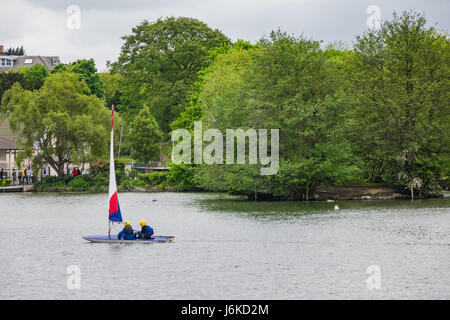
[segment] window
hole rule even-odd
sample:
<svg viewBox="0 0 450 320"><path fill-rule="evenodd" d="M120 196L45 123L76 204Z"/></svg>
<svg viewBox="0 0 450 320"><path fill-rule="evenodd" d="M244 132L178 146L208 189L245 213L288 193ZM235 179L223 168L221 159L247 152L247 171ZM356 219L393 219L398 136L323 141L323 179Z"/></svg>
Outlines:
<svg viewBox="0 0 450 320"><path fill-rule="evenodd" d="M1 66L3 67L7 66L11 66L13 65L12 60L6 59L7 58L2 58L1 61Z"/></svg>
<svg viewBox="0 0 450 320"><path fill-rule="evenodd" d="M23 63L28 64L32 64L33 63L33 59L25 59L25 62Z"/></svg>
<svg viewBox="0 0 450 320"><path fill-rule="evenodd" d="M5 67L6 66L12 66L13 64L12 60L10 60L6 58L2 58L1 61L1 66Z"/></svg>

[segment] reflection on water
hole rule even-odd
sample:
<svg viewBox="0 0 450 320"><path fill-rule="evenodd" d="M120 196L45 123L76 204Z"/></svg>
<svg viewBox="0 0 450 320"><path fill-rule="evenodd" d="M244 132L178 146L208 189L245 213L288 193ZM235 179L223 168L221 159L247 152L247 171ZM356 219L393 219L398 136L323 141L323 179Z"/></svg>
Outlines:
<svg viewBox="0 0 450 320"><path fill-rule="evenodd" d="M376 299L409 298L438 299L449 298L450 286L448 271L450 240L450 198L421 200L349 201L337 201L341 210L333 211L334 202L256 202L220 194L198 193L121 193L119 198L124 217L136 228L140 219L145 219L159 234L176 236L175 243L142 245L128 244L94 244L84 241L80 236L88 234L107 234L107 194L75 194L21 193L0 195L0 216L3 222L0 226L1 248L0 255L1 263L0 298L7 299L273 299ZM81 271L81 286L79 290L67 289L67 266L78 265ZM374 265L381 269L381 288L369 290L367 286L367 268ZM122 293L124 278L133 289L125 297ZM121 226L116 226L113 231L118 232Z"/></svg>
<svg viewBox="0 0 450 320"><path fill-rule="evenodd" d="M288 213L294 215L299 215L315 213L321 213L333 210L334 205L338 203L340 210L371 210L375 209L379 210L388 209L406 210L411 209L429 209L434 207L439 208L450 208L450 200L442 198L421 200L358 200L341 200L333 202L319 201L265 201L261 202L257 201L248 201L239 197L224 196L216 194L210 194L209 196L197 200L198 204L208 210L251 213L267 215L275 215Z"/></svg>

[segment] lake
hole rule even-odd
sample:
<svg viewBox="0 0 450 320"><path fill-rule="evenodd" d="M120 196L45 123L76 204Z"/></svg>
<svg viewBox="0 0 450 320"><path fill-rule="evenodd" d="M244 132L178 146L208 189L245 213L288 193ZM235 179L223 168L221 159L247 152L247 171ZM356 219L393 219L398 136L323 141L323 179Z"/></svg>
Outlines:
<svg viewBox="0 0 450 320"><path fill-rule="evenodd" d="M1 258L0 299L450 299L450 198L420 200L338 201L340 210L333 211L334 202L257 202L215 193L163 193L120 193L119 199L123 217L137 229L140 219L145 219L158 235L175 235L175 243L133 244L97 244L86 242L81 235L108 234L108 194L0 193L0 217ZM116 233L121 229L118 224L112 229Z"/></svg>

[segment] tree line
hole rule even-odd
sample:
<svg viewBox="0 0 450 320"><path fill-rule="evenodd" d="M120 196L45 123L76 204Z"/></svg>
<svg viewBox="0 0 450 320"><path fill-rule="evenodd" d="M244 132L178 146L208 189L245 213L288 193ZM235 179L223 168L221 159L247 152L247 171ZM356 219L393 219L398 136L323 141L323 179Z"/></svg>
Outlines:
<svg viewBox="0 0 450 320"><path fill-rule="evenodd" d="M424 15L413 12L395 14L377 30L369 30L356 37L353 47L338 42L324 46L318 41L276 30L256 43L240 40L233 42L220 31L212 29L197 19L181 17L162 18L153 23L144 21L133 29L131 34L123 37L124 43L117 61L108 63L109 72L98 74L93 60L79 60L68 65L59 65L50 72L39 65L0 74L1 113L9 118L12 128L21 135L22 157L31 156L36 167L47 161L61 172L60 165L69 161L79 163L107 157L108 108L114 105L120 116L115 137L122 135L121 155L147 163L154 161L171 167L171 181L177 183L183 190L197 188L245 195L250 198L311 199L319 186L373 183L402 187L412 193L433 194L448 185L450 171L449 140L449 41L447 33L428 26ZM204 128L231 129L280 129L280 165L278 175L260 176L258 165L175 165L170 163L171 132L178 128L193 130L193 121L202 121Z"/></svg>

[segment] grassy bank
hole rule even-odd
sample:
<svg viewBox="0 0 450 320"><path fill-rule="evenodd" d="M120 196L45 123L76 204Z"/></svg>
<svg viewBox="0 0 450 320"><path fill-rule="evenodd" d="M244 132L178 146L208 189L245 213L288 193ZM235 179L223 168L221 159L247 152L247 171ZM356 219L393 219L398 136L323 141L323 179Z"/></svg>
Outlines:
<svg viewBox="0 0 450 320"><path fill-rule="evenodd" d="M136 173L129 175L125 175L119 170L116 174L117 187L119 192L134 191L188 191L195 190L195 187L189 187L184 183L180 183L172 173L168 172ZM43 192L107 192L109 185L108 174L100 171L95 174L85 174L75 177L64 175L59 177L55 176L48 176L34 184L34 191Z"/></svg>

